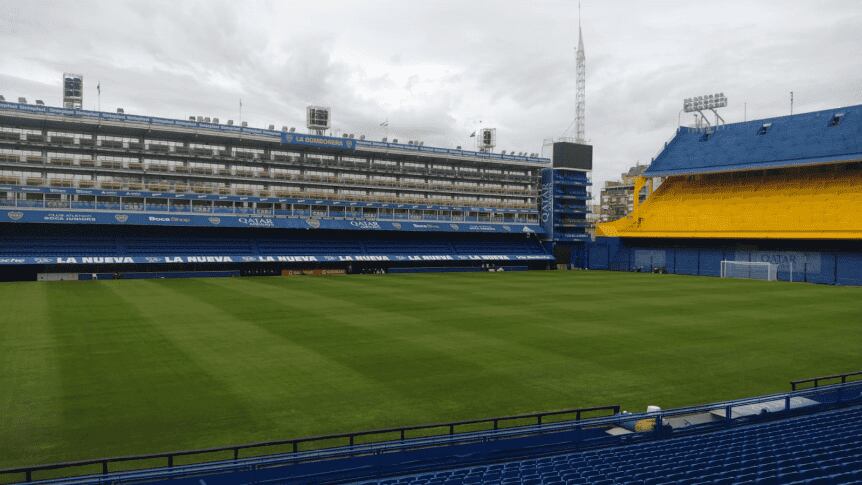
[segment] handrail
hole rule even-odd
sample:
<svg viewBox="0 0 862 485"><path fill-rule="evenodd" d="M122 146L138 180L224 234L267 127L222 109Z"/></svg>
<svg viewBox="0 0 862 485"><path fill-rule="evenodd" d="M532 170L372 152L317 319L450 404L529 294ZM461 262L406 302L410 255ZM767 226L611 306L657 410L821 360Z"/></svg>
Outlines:
<svg viewBox="0 0 862 485"><path fill-rule="evenodd" d="M583 414L595 412L612 411L612 416L620 413L620 405L610 405L552 411L437 423L389 428L325 435L316 435L308 437L217 447L146 454L82 460L4 469L0 469L0 475L24 474L26 483L32 481L34 472L75 468L92 465L101 465L101 472L104 476L110 472L110 464L134 461L165 459L169 468L174 466L175 458L224 452L232 452L234 461L240 460L240 451L277 446L289 446L291 455L301 453L300 445L309 443L342 439L346 439L348 446L354 446L358 437L399 434L398 442L408 440L407 432L443 428L446 432L430 436L457 435L456 428L460 426L479 424L491 424L493 430L501 429L501 423L506 421L536 419L534 425L542 425L548 417L567 415L575 415L575 421L581 421ZM321 449L338 447L344 445L331 445ZM525 425L504 427L514 429ZM393 441L390 437L379 442Z"/></svg>
<svg viewBox="0 0 862 485"><path fill-rule="evenodd" d="M137 480L141 478L171 478L190 474L211 473L224 470L251 469L312 460L333 459L454 445L512 439L520 437L568 432L575 432L575 439L570 444L579 450L618 443L671 438L695 431L716 430L780 417L862 403L862 380L840 384L824 385L820 387L644 413L619 414L619 405L580 409L581 413L593 411L612 410L612 415L585 418L581 421L578 409L396 428L304 438L239 446L94 460L0 470L0 476L13 473L26 474L27 482L32 481L32 472L81 466L102 464L102 474L75 475L45 483L90 483L95 480ZM431 428L446 428L447 433L397 439L369 440L347 446L335 444L318 448L298 449L301 443L397 432ZM174 464L173 457L279 445L290 445L291 451L274 451L265 455L249 455L239 459L238 450L232 459L201 461L189 464ZM597 438L579 438L581 430L608 428L636 422L644 419L651 420L657 424L652 431L626 435ZM709 413L723 418L706 425L683 426L677 430L669 427L669 419L697 413ZM168 466L132 469L127 471L108 472L109 463L160 458L168 458ZM461 432L449 431L449 426L494 422L498 425L493 429L467 430ZM499 427L500 420L536 418L535 424ZM543 423L544 417L574 413L577 420L559 420ZM763 403L771 406L757 407L751 405ZM796 401L806 397L809 401Z"/></svg>
<svg viewBox="0 0 862 485"><path fill-rule="evenodd" d="M813 383L812 387L816 388L819 387L821 381L827 381L840 379L840 383L843 384L847 383L847 377L862 376L862 371L856 371L852 372L815 377L795 380L790 381L791 387L793 391L796 391L798 386L802 384Z"/></svg>

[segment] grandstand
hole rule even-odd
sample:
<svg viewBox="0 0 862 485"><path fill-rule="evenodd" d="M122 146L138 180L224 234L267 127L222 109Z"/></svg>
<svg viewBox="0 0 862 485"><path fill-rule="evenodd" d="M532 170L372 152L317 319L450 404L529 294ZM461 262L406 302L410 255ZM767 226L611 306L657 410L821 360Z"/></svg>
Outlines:
<svg viewBox="0 0 862 485"><path fill-rule="evenodd" d="M599 225L597 242L591 247L589 267L599 269L662 270L676 273L718 275L720 260L773 262L779 265L779 278L823 283L862 284L862 254L856 245L862 237L862 223L857 214L862 201L862 105L707 128L681 127L644 174L637 187L650 190L656 178L662 182L628 217Z"/></svg>
<svg viewBox="0 0 862 485"><path fill-rule="evenodd" d="M429 147L420 142L373 141L347 133L340 137L298 133L293 129L260 129L200 119L181 120L0 101L0 235L0 279L34 279L37 273L159 271L168 267L185 269L192 265L236 269L255 264L273 272L300 265L354 269L436 264L446 265L517 264L543 269L554 261L570 265L583 255L592 147L563 142L554 145L554 160L534 155Z"/></svg>

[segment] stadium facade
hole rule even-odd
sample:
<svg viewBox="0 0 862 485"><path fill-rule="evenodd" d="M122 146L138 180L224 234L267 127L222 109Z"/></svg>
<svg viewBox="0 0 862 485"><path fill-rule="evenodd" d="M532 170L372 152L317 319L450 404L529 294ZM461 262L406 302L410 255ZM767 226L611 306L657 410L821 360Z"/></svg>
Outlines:
<svg viewBox="0 0 862 485"><path fill-rule="evenodd" d="M380 141L264 129L214 123L4 102L0 106L0 273L4 279L32 279L38 273L109 274L131 271L235 270L256 274L271 274L290 268L328 268L351 271L398 267L506 265L541 269L556 263L584 264L592 147L563 142L553 145L553 159Z"/></svg>
<svg viewBox="0 0 862 485"><path fill-rule="evenodd" d="M665 271L670 273L719 276L722 261L765 262L777 265L778 279L833 284L862 285L862 105L703 128L680 127L636 184L636 191L648 186L650 195L626 217L597 226L597 240L589 247L588 268L631 271ZM661 183L655 191L650 190L657 179Z"/></svg>

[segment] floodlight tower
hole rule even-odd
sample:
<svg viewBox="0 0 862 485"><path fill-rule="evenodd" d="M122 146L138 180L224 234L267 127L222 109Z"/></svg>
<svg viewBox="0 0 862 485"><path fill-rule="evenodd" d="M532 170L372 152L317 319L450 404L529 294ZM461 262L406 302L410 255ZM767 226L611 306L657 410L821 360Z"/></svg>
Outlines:
<svg viewBox="0 0 862 485"><path fill-rule="evenodd" d="M576 73L577 77L576 82L576 142L581 144L585 143L585 56L583 40L580 19L580 1L579 4L579 39L576 54Z"/></svg>
<svg viewBox="0 0 862 485"><path fill-rule="evenodd" d="M83 91L83 76L79 74L67 73L63 73L61 82L62 88L62 97L63 107L69 108L82 109Z"/></svg>
<svg viewBox="0 0 862 485"><path fill-rule="evenodd" d="M496 128L484 128L480 130L480 134L478 142L479 150L482 152L492 152L496 145Z"/></svg>
<svg viewBox="0 0 862 485"><path fill-rule="evenodd" d="M323 135L330 127L330 108L321 106L307 106L307 128L318 135Z"/></svg>
<svg viewBox="0 0 862 485"><path fill-rule="evenodd" d="M706 122L708 128L711 125L708 119L703 113L704 110L710 110L715 116L715 125L726 123L715 109L727 106L727 99L723 93L717 93L706 95L698 96L691 98L686 98L684 101L683 111L687 113L695 112L700 114L701 119Z"/></svg>

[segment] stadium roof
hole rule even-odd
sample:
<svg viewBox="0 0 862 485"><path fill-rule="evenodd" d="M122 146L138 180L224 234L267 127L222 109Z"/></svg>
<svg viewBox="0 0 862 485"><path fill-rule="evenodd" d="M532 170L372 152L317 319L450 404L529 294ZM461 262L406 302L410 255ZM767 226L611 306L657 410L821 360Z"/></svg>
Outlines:
<svg viewBox="0 0 862 485"><path fill-rule="evenodd" d="M653 161L645 176L662 176L763 169L862 160L862 105L820 111L724 125L708 129L700 128L680 127L674 137Z"/></svg>

